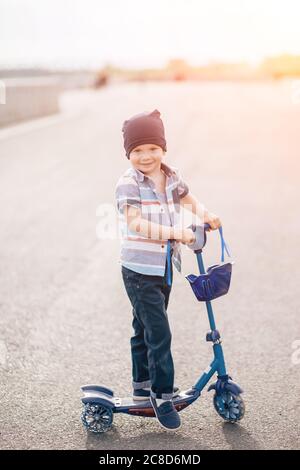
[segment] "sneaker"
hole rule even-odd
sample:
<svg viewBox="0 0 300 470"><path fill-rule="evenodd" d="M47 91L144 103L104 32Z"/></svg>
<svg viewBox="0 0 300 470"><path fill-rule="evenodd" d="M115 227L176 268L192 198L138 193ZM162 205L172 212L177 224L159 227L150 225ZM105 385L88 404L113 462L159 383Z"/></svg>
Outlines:
<svg viewBox="0 0 300 470"><path fill-rule="evenodd" d="M164 401L158 406L155 398L150 395L150 401L152 405L157 419L160 425L165 429L175 431L181 427L181 422L179 414L176 409L174 405L172 400L168 400Z"/></svg>
<svg viewBox="0 0 300 470"><path fill-rule="evenodd" d="M150 390L143 389L139 389L137 390L133 390L133 392L132 396L135 402L136 401L144 401L149 399L150 397ZM179 395L180 391L181 390L177 387L174 387L173 392L173 398Z"/></svg>

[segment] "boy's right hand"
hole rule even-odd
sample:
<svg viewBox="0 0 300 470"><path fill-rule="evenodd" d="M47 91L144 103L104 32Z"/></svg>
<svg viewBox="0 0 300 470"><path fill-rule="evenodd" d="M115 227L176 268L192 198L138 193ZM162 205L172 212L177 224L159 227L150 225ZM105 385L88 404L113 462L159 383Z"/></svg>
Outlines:
<svg viewBox="0 0 300 470"><path fill-rule="evenodd" d="M180 240L183 244L190 244L194 243L196 238L195 233L192 229L187 228L182 230L182 236Z"/></svg>

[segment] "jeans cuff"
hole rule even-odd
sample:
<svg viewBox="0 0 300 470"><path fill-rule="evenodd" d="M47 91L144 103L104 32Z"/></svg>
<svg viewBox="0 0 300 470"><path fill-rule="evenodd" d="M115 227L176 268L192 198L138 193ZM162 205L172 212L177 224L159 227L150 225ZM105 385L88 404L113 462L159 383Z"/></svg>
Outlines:
<svg viewBox="0 0 300 470"><path fill-rule="evenodd" d="M141 382L134 382L133 380L132 385L135 391L136 390L137 390L145 388L150 388L151 386L151 381L149 380Z"/></svg>
<svg viewBox="0 0 300 470"><path fill-rule="evenodd" d="M172 400L173 398L173 393L156 393L151 390L150 391L150 395L154 398L156 398L166 400Z"/></svg>

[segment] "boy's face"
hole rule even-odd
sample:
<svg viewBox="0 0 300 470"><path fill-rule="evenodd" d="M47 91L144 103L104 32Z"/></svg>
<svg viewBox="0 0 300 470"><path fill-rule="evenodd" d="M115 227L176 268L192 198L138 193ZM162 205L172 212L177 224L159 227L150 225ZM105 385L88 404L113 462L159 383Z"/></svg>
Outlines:
<svg viewBox="0 0 300 470"><path fill-rule="evenodd" d="M135 147L130 153L129 158L131 163L134 168L139 170L144 173L150 173L158 167L160 167L162 159L165 153L163 149L155 144L145 144Z"/></svg>

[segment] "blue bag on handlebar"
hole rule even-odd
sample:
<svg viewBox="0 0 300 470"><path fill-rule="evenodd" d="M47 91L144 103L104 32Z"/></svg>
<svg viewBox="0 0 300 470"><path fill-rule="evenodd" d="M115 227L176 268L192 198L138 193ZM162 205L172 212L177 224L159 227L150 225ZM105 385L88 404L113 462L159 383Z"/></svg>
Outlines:
<svg viewBox="0 0 300 470"><path fill-rule="evenodd" d="M232 266L233 262L224 262L224 249L230 258L230 254L223 237L222 228L220 226L219 231L221 239L221 263L219 264L213 265L207 268L207 272L198 276L191 274L186 277L189 282L196 297L200 301L209 301L226 294L228 292L230 285L232 270Z"/></svg>

